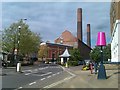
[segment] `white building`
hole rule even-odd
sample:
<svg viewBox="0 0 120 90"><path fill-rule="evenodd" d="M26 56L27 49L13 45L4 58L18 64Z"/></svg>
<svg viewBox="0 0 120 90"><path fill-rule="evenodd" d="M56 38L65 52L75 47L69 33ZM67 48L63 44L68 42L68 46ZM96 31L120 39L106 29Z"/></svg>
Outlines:
<svg viewBox="0 0 120 90"><path fill-rule="evenodd" d="M115 24L114 25L112 34L111 39L111 62L120 62L120 20L116 20Z"/></svg>

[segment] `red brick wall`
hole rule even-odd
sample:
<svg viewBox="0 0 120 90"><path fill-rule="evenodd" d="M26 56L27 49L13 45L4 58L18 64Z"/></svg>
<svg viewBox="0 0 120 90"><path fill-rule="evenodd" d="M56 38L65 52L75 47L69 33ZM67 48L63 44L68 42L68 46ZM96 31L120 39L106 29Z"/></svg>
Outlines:
<svg viewBox="0 0 120 90"><path fill-rule="evenodd" d="M66 48L67 47L68 47L68 49L72 48L72 47L65 46L55 45L51 45L47 44L48 50L48 56L45 58L50 59L52 59L52 54L54 54L54 59L56 59L60 56L59 55L63 54L63 53Z"/></svg>

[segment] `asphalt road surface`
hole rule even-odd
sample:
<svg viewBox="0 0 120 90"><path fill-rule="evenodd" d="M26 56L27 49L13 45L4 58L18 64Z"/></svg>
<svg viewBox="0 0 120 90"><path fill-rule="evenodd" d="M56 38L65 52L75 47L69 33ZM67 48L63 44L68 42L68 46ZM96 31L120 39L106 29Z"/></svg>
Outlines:
<svg viewBox="0 0 120 90"><path fill-rule="evenodd" d="M22 67L22 72L24 73L19 73L15 71L15 68L7 69L3 69L3 71L2 71L4 75L2 77L2 90L20 90L18 89L22 90L24 88L49 88L55 85L55 83L58 84L62 82L63 80L70 79L70 78L75 75L73 75L67 71L66 71L60 66L56 64L39 64L41 65L33 66L26 66Z"/></svg>

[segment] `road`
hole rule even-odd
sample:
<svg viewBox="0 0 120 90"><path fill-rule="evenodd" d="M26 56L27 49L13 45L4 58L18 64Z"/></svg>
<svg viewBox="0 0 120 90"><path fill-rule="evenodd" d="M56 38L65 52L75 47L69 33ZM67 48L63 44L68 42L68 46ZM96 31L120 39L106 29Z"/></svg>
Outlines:
<svg viewBox="0 0 120 90"><path fill-rule="evenodd" d="M21 73L15 72L15 68L9 69L3 69L3 73L6 74L2 76L2 87L3 89L1 90L8 90L8 89L5 88L9 88L9 90L17 90L19 89L22 90L22 88L47 88L51 87L55 85L55 83L57 84L61 83L65 80L72 78L74 75L71 73L65 70L60 66L55 64L39 64L41 65L33 66L24 66L26 67L22 68L22 72L24 73Z"/></svg>

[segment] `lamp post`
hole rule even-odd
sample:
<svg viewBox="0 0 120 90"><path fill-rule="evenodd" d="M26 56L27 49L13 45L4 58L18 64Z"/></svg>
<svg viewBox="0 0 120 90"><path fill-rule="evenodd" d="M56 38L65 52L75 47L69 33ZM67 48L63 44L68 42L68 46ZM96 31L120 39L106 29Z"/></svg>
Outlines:
<svg viewBox="0 0 120 90"><path fill-rule="evenodd" d="M17 53L18 55L19 49L20 38L20 34L21 26L18 26L18 34L16 35L18 35L17 39L18 37L17 42L17 51L18 49Z"/></svg>
<svg viewBox="0 0 120 90"><path fill-rule="evenodd" d="M15 58L17 66L16 64L16 70L17 72L21 72L21 63L19 61L20 57L19 59L19 51L20 39L20 31L22 27L22 25L20 25L19 27L18 25L17 34L17 48L15 50L15 55L16 57ZM20 19L23 20L28 20L26 19Z"/></svg>
<svg viewBox="0 0 120 90"><path fill-rule="evenodd" d="M101 58L100 65L98 71L98 77L96 78L101 79L106 79L106 73L105 66L103 64L103 48L102 50L103 46L106 46L106 41L105 32L98 32L97 45L98 46L102 47L101 48L100 52L101 54Z"/></svg>
<svg viewBox="0 0 120 90"><path fill-rule="evenodd" d="M17 72L21 72L21 63L19 61L19 53L18 55L19 51L19 47L20 37L20 32L21 26L18 26L17 35L17 47L14 51L16 63L16 70Z"/></svg>

